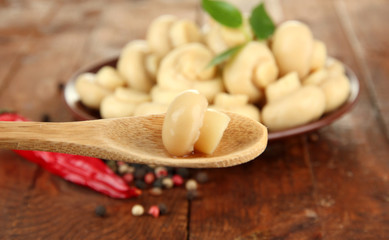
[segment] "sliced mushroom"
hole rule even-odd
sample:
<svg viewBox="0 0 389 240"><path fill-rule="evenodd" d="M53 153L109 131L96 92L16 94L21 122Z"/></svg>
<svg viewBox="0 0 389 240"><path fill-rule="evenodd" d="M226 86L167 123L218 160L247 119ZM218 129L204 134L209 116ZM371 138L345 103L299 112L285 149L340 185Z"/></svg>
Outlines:
<svg viewBox="0 0 389 240"><path fill-rule="evenodd" d="M119 87L123 86L125 84L125 80L123 78L116 70L116 69L110 66L105 66L98 70L96 74L96 81L99 85L104 87L112 91L116 88Z"/></svg>
<svg viewBox="0 0 389 240"><path fill-rule="evenodd" d="M169 36L171 40L172 46L176 47L192 42L201 42L202 40L202 36L199 28L194 22L190 20L183 19L177 21L173 24L172 25L169 32Z"/></svg>
<svg viewBox="0 0 389 240"><path fill-rule="evenodd" d="M268 48L264 43L253 41L248 43L231 59L227 62L223 69L223 78L225 86L228 92L232 94L247 94L250 102L256 102L260 100L263 95L262 90L257 86L262 86L262 84L266 82L268 84L276 79L278 71L271 74L256 74L258 70L265 64L273 64L275 68L276 68L273 56ZM258 79L257 76L267 76L269 79Z"/></svg>
<svg viewBox="0 0 389 240"><path fill-rule="evenodd" d="M192 88L194 81L205 81L213 79L216 77L216 67L205 68L209 61L210 62L213 57L212 52L203 45L199 43L189 43L172 50L161 62L157 78L157 82L160 87L164 89L177 90L184 90Z"/></svg>
<svg viewBox="0 0 389 240"><path fill-rule="evenodd" d="M153 20L148 29L146 38L149 46L152 52L156 54L158 57L162 57L166 55L173 47L169 34L170 29L173 24L177 19L175 16L169 15L163 15Z"/></svg>
<svg viewBox="0 0 389 240"><path fill-rule="evenodd" d="M133 89L121 87L120 87L116 89L114 93L115 97L119 99L120 100L133 103L141 103L151 101L151 98L149 94L144 92Z"/></svg>
<svg viewBox="0 0 389 240"><path fill-rule="evenodd" d="M253 38L253 34L250 27L248 20L245 18L243 23L243 27L235 29L236 28L230 28L222 25L218 23L212 19L209 20L209 24L205 26L205 41L207 45L215 54L219 54L224 51L235 46L245 43Z"/></svg>
<svg viewBox="0 0 389 240"><path fill-rule="evenodd" d="M133 116L139 116L155 114L159 114L166 113L168 106L167 104L163 104L154 102L145 102L136 106Z"/></svg>
<svg viewBox="0 0 389 240"><path fill-rule="evenodd" d="M96 75L92 73L83 73L76 79L75 86L76 90L80 97L81 102L86 106L93 109L99 109L101 103L104 98L110 94L112 92L96 83Z"/></svg>
<svg viewBox="0 0 389 240"><path fill-rule="evenodd" d="M244 115L257 121L260 121L260 110L255 105L251 104L248 103L248 96L243 94L236 94L221 93L217 94L214 101L214 105L210 106L210 108L221 111L228 111Z"/></svg>
<svg viewBox="0 0 389 240"><path fill-rule="evenodd" d="M134 113L137 104L121 100L114 95L110 95L106 97L105 97L102 102L101 104L100 111L102 118L112 118L125 117L132 116Z"/></svg>
<svg viewBox="0 0 389 240"><path fill-rule="evenodd" d="M291 93L295 91L301 87L301 85L300 81L296 72L291 72L268 86L267 87L265 91L267 103L270 103L282 98Z"/></svg>
<svg viewBox="0 0 389 240"><path fill-rule="evenodd" d="M175 156L183 156L193 151L195 142L198 140L200 133L200 129L203 124L203 120L208 104L208 103L205 97L196 91L192 90L187 90L175 98L173 102L169 106L163 122L162 133L162 140L164 146L169 153Z"/></svg>
<svg viewBox="0 0 389 240"><path fill-rule="evenodd" d="M325 107L325 96L323 92L319 87L312 85L308 85L300 88L296 91L278 100L265 105L262 110L262 122L272 131L282 130L302 125L317 119L324 113Z"/></svg>
<svg viewBox="0 0 389 240"><path fill-rule="evenodd" d="M230 121L230 117L224 113L210 109L208 109L204 115L203 124L200 130L200 134L198 140L195 142L194 147L197 150L206 154L212 154L216 149L219 144L228 125Z"/></svg>
<svg viewBox="0 0 389 240"><path fill-rule="evenodd" d="M332 111L342 105L347 99L350 93L350 83L348 79L345 75L341 74L342 75L331 76L323 81L320 85L320 87L323 91L325 96L326 102L325 112L329 112Z"/></svg>
<svg viewBox="0 0 389 240"><path fill-rule="evenodd" d="M120 74L125 78L127 82L130 87L141 91L148 92L154 84L153 78L149 75L145 66L146 57L149 53L149 49L146 42L142 40L136 40L128 43L123 49L117 64L117 68Z"/></svg>
<svg viewBox="0 0 389 240"><path fill-rule="evenodd" d="M311 64L310 71L316 71L321 69L325 66L327 58L327 50L325 45L323 42L316 40L315 40L313 44L313 50L311 60Z"/></svg>

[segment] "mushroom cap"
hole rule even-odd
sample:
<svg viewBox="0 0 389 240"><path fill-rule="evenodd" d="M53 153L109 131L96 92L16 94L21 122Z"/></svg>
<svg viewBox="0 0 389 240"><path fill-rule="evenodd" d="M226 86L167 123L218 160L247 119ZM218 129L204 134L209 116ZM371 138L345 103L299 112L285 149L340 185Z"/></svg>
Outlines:
<svg viewBox="0 0 389 240"><path fill-rule="evenodd" d="M278 26L273 36L272 45L272 50L275 58L279 67L280 72L281 76L282 76L290 72L295 71L298 73L300 79L306 76L310 70L314 41L311 31L307 25L298 21L287 21Z"/></svg>

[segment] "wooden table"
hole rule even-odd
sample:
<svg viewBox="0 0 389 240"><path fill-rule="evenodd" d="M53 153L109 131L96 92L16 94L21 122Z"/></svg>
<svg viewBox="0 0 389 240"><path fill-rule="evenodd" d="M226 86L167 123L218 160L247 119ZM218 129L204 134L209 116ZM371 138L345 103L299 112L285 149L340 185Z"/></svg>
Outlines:
<svg viewBox="0 0 389 240"><path fill-rule="evenodd" d="M315 37L326 43L330 55L340 59L354 70L361 81L361 95L355 108L337 122L316 132L270 144L263 155L248 164L224 169L206 169L211 181L199 187L200 197L193 201L187 201L185 188L168 189L161 197L153 197L147 192L137 199L115 200L83 187L64 181L7 150L0 150L0 239L389 239L389 107L387 94L389 90L389 33L386 25L389 21L389 2L384 0L293 0L269 0L266 5L275 20L297 19L306 22L312 29ZM134 39L144 38L146 29L151 20L162 14L169 13L196 20L199 16L199 2L195 0L176 1L170 0L93 0L88 1L0 0L0 108L12 109L33 120L69 121L73 120L62 98L62 87L74 72L85 65L117 55L127 42ZM135 217L131 215L131 207L137 203L148 206L164 202L170 210L168 214L155 219L149 216ZM94 210L97 205L105 205L108 214L105 218L95 217ZM254 1L235 1L243 9L252 6Z"/></svg>

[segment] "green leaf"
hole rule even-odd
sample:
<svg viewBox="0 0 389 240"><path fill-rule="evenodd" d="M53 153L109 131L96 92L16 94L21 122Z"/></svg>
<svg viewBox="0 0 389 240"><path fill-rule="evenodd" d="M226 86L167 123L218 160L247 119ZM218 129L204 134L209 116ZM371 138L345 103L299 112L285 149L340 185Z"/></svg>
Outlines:
<svg viewBox="0 0 389 240"><path fill-rule="evenodd" d="M237 28L241 26L243 21L242 19L242 15L238 8L237 8L231 4L226 2L213 0L202 0L202 6L205 11L216 21L225 26L233 28Z"/></svg>
<svg viewBox="0 0 389 240"><path fill-rule="evenodd" d="M207 68L212 67L221 63L227 60L231 57L235 55L245 44L243 44L229 49L223 52L215 57L210 61L206 67Z"/></svg>
<svg viewBox="0 0 389 240"><path fill-rule="evenodd" d="M255 34L258 38L263 40L266 39L272 35L275 29L275 25L270 17L266 11L264 3L261 3L253 9L249 21L250 19L250 24Z"/></svg>

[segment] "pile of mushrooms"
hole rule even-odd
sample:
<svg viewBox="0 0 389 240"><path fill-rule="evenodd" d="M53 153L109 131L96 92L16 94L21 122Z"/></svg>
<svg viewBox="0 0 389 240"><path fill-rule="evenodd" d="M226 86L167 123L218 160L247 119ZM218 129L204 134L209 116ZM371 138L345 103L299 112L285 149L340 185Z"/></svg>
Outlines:
<svg viewBox="0 0 389 240"><path fill-rule="evenodd" d="M82 73L76 81L76 89L83 104L90 108L99 110L102 118L109 118L162 113L166 112L168 104L183 90L194 89L206 96L211 108L239 113L261 122L268 127L270 131L278 131L305 124L320 118L323 114L333 111L346 101L350 93L350 83L342 63L327 56L325 43L315 39L308 26L298 21L287 21L279 25L271 38L265 41L254 40L252 32L247 22L240 29L230 29L212 20L201 28L192 21L180 19L170 15L164 15L155 19L148 29L145 40L132 40L123 48L116 67L105 66L96 73ZM239 45L243 45L238 52L224 63L209 67L208 63L217 55L226 50Z"/></svg>

